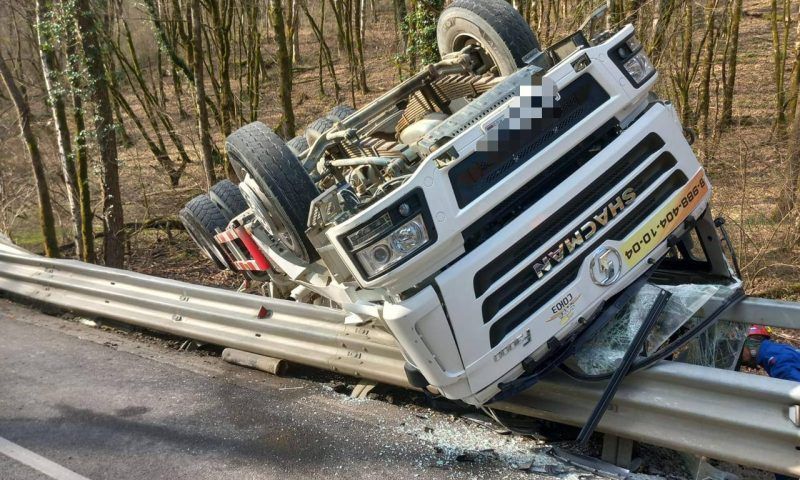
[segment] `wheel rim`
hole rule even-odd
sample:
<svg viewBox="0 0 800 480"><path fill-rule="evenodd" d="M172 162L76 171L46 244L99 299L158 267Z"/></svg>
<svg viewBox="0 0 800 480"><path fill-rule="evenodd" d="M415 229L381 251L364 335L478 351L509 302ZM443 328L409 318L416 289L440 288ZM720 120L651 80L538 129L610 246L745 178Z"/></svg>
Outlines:
<svg viewBox="0 0 800 480"><path fill-rule="evenodd" d="M266 217L261 219L265 226L269 231L269 233L295 254L299 254L298 249L298 244L297 240L284 220L281 215L277 214L273 205L269 202L265 202L265 207L262 216Z"/></svg>
<svg viewBox="0 0 800 480"><path fill-rule="evenodd" d="M222 268L226 268L228 261L218 249L217 244L208 236L204 230L199 233L194 230L198 228L202 229L202 227L194 226L194 228L188 228L187 232L194 242L199 246L201 251L213 262L218 264Z"/></svg>
<svg viewBox="0 0 800 480"><path fill-rule="evenodd" d="M284 247L299 257L305 259L306 255L300 242L293 230L288 224L286 220L278 213L276 209L266 196L255 191L244 181L240 187L246 202L253 211L256 218L270 235Z"/></svg>

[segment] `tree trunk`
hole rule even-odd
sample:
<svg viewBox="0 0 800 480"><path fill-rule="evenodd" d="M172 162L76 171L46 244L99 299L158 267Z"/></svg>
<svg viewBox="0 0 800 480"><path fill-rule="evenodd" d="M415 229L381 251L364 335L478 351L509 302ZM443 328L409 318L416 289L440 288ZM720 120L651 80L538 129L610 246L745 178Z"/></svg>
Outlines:
<svg viewBox="0 0 800 480"><path fill-rule="evenodd" d="M291 61L292 65L299 63L301 54L300 50L299 33L300 29L299 0L291 0L290 5L291 3L291 37L292 41L291 54Z"/></svg>
<svg viewBox="0 0 800 480"><path fill-rule="evenodd" d="M90 0L75 0L77 26L86 64L89 91L94 107L94 127L100 155L101 183L103 199L104 249L104 261L107 266L120 268L124 266L125 238L122 201L119 180L116 135L113 118L113 112L108 87L105 64L103 62L102 51L96 30L95 19Z"/></svg>
<svg viewBox="0 0 800 480"><path fill-rule="evenodd" d="M665 49L665 45L668 44L667 33L668 28L672 21L675 12L676 4L676 0L659 0L656 9L657 12L653 21L653 28L654 32L652 36L652 40L649 46L649 54L656 66L659 65Z"/></svg>
<svg viewBox="0 0 800 480"><path fill-rule="evenodd" d="M178 68L189 79L190 83L194 81L192 72L187 63L179 54L175 46L169 40L158 14L157 8L153 0L143 0L151 20L156 36L156 40L160 48L165 51L170 58L174 66ZM88 0L76 0L76 2L82 3L86 3Z"/></svg>
<svg viewBox="0 0 800 480"><path fill-rule="evenodd" d="M288 45L284 24L282 0L271 0L270 9L270 14L274 30L275 38L277 45L277 53L280 75L280 99L283 111L283 116L281 122L281 128L284 139L292 139L295 135L295 121L292 102L292 72L289 54L290 45Z"/></svg>
<svg viewBox="0 0 800 480"><path fill-rule="evenodd" d="M0 55L0 75L16 108L21 135L27 148L37 189L40 224L44 241L44 251L46 256L54 258L58 257L58 242L56 237L52 207L44 169L37 141L31 129L30 122L30 111L28 103L19 89L4 59Z"/></svg>
<svg viewBox="0 0 800 480"><path fill-rule="evenodd" d="M706 40L704 56L701 73L698 100L698 110L697 114L698 128L702 137L704 138L709 134L708 120L710 101L710 87L712 70L714 65L714 58L718 33L715 25L716 19L715 13L717 5L717 0L708 0L706 6L706 15L707 19L705 36Z"/></svg>
<svg viewBox="0 0 800 480"><path fill-rule="evenodd" d="M789 91L787 101L788 101L787 110L787 122L792 124L796 111L796 107L800 90L800 21L798 21L796 27L794 54L794 60L791 75ZM800 11L798 11L798 15L800 16Z"/></svg>
<svg viewBox="0 0 800 480"><path fill-rule="evenodd" d="M682 123L687 126L693 125L691 111L689 104L689 94L691 78L692 43L693 21L693 10L691 2L687 2L685 6L685 11L681 58L681 68L684 70L679 74L680 78L680 102Z"/></svg>
<svg viewBox="0 0 800 480"><path fill-rule="evenodd" d="M220 106L222 123L221 127L224 138L231 134L232 128L231 116L235 114L235 109L231 84L230 69L231 43L232 4L231 0L220 1L216 0L211 3L211 19L213 23L213 29L217 50L217 67L219 71ZM194 23L202 25L202 17L199 13L194 18ZM206 53L209 57L213 53L210 43ZM194 73L197 74L197 68Z"/></svg>
<svg viewBox="0 0 800 480"><path fill-rule="evenodd" d="M782 218L793 210L797 205L798 193L798 188L800 188L800 114L795 112L791 129L787 157L786 183L782 192L778 203L776 215L778 219Z"/></svg>
<svg viewBox="0 0 800 480"><path fill-rule="evenodd" d="M63 90L58 83L58 73L52 35L50 35L49 19L52 6L49 0L36 0L37 31L42 65L43 76L55 127L57 139L58 154L66 189L68 204L73 222L73 233L75 248L79 258L83 258L83 243L81 238L82 232L77 174L72 151L71 140L63 94Z"/></svg>
<svg viewBox="0 0 800 480"><path fill-rule="evenodd" d="M249 102L249 115L247 121L252 122L257 120L261 94L260 93L262 64L263 60L261 53L261 42L262 36L259 19L260 17L260 4L254 2L251 6L248 15L249 26L247 36L248 34L247 56L248 54L247 71L247 91Z"/></svg>
<svg viewBox="0 0 800 480"><path fill-rule="evenodd" d="M366 0L362 0L360 1L359 29L359 38L363 45L365 41L366 33L366 13L367 5Z"/></svg>
<svg viewBox="0 0 800 480"><path fill-rule="evenodd" d="M368 92L364 54L364 29L365 27L362 22L364 21L364 13L363 9L365 6L364 0L354 0L355 11L354 14L356 47L358 71L358 82L360 90L365 93Z"/></svg>
<svg viewBox="0 0 800 480"><path fill-rule="evenodd" d="M726 61L726 75L723 87L723 93L720 124L720 130L730 124L732 119L732 102L734 95L738 57L739 31L742 12L742 0L734 0L731 10L730 30L728 39L729 43L728 54Z"/></svg>
<svg viewBox="0 0 800 480"><path fill-rule="evenodd" d="M346 43L346 37L344 25L344 9L343 0L328 0L336 21L337 33L337 53L340 57L344 49L345 51ZM397 0L401 2L405 0Z"/></svg>
<svg viewBox="0 0 800 480"><path fill-rule="evenodd" d="M202 149L202 157L208 190L216 183L216 177L213 162L213 152L206 103L204 82L202 20L200 6L200 0L192 0L193 32L193 43L194 75L196 99L196 107L198 115L198 125Z"/></svg>
<svg viewBox="0 0 800 480"><path fill-rule="evenodd" d="M399 36L400 40L397 49L398 57L402 57L406 53L408 46L408 31L402 26L406 23L407 9L405 0L393 0L396 26L396 31L399 31ZM402 63L398 61L397 63L400 76L402 77Z"/></svg>
<svg viewBox="0 0 800 480"><path fill-rule="evenodd" d="M89 167L88 154L86 146L86 131L83 107L82 87L80 77L77 73L81 68L79 57L76 48L78 41L74 29L68 29L65 50L69 71L68 77L73 107L73 118L76 133L74 150L78 185L83 247L83 261L91 263L96 263L93 226L94 216L91 200L91 191L89 183Z"/></svg>
<svg viewBox="0 0 800 480"><path fill-rule="evenodd" d="M784 89L784 57L780 39L778 21L778 5L777 0L771 0L770 7L770 20L773 48L773 78L776 88L775 102L776 116L775 126L776 132L780 133L784 132L786 120L785 114L784 99L785 94Z"/></svg>

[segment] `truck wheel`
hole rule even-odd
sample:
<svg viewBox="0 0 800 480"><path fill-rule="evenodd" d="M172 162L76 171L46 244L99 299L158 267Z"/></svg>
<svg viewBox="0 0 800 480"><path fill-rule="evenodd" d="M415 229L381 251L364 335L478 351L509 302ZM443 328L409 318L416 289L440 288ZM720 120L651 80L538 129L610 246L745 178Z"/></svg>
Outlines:
<svg viewBox="0 0 800 480"><path fill-rule="evenodd" d="M309 144L304 135L300 135L295 137L287 142L286 143L287 147L298 157L306 150L309 148Z"/></svg>
<svg viewBox="0 0 800 480"><path fill-rule="evenodd" d="M334 108L328 113L328 118L341 121L347 118L352 114L356 112L355 108L345 104L334 106Z"/></svg>
<svg viewBox="0 0 800 480"><path fill-rule="evenodd" d="M305 234L308 213L311 202L319 195L316 187L295 156L278 135L261 122L254 122L239 129L229 136L226 143L228 153L232 161L239 163L250 176L259 188L258 197L262 205L252 206L257 218L271 234L289 250L305 262L314 262L318 255ZM248 202L256 201L248 196Z"/></svg>
<svg viewBox="0 0 800 480"><path fill-rule="evenodd" d="M214 239L218 229L223 231L227 226L228 222L220 209L207 194L202 194L190 200L179 213L179 217L187 232L200 249L221 271L229 268L227 255Z"/></svg>
<svg viewBox="0 0 800 480"><path fill-rule="evenodd" d="M211 188L209 195L210 199L219 207L228 222L243 212L248 209L247 203L237 185L227 179L219 182Z"/></svg>
<svg viewBox="0 0 800 480"><path fill-rule="evenodd" d="M329 118L325 117L316 120L306 127L304 134L309 146L313 145L314 143L324 132L333 127L335 122Z"/></svg>
<svg viewBox="0 0 800 480"><path fill-rule="evenodd" d="M524 65L523 58L534 49L539 49L538 40L523 17L506 0L455 0L442 13L437 24L437 37L438 47L441 55L460 50L471 44L480 44L489 55L485 61L496 66L502 76L510 75Z"/></svg>

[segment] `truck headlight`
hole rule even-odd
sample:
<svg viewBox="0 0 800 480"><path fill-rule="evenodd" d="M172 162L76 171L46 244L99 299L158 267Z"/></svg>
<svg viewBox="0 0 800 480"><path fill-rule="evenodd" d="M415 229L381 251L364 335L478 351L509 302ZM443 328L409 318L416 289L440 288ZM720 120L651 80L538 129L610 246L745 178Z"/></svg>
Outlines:
<svg viewBox="0 0 800 480"><path fill-rule="evenodd" d="M642 83L654 72L654 68L644 51L640 51L623 64L623 66L637 85Z"/></svg>
<svg viewBox="0 0 800 480"><path fill-rule="evenodd" d="M641 85L651 77L655 72L655 68L647 56L640 41L635 36L631 35L624 41L609 50L609 55L622 71L633 85L637 87Z"/></svg>
<svg viewBox="0 0 800 480"><path fill-rule="evenodd" d="M338 236L338 239L365 279L371 279L394 268L436 241L436 232L421 189L415 189L384 210L374 214L370 220L355 229Z"/></svg>
<svg viewBox="0 0 800 480"><path fill-rule="evenodd" d="M428 243L429 237L422 215L421 213L392 232L371 245L358 252L356 256L368 277L372 277L395 265Z"/></svg>

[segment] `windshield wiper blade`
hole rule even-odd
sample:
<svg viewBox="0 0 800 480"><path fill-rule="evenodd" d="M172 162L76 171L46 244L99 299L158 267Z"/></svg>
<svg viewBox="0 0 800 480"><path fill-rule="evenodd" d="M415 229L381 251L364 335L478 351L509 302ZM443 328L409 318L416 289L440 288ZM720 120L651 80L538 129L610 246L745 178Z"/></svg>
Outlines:
<svg viewBox="0 0 800 480"><path fill-rule="evenodd" d="M577 440L582 445L586 444L600 421L617 391L622 381L629 372L636 358L641 351L650 332L656 323L671 297L671 292L661 289L638 330L617 368L608 383L601 397L587 421L582 428Z"/></svg>

